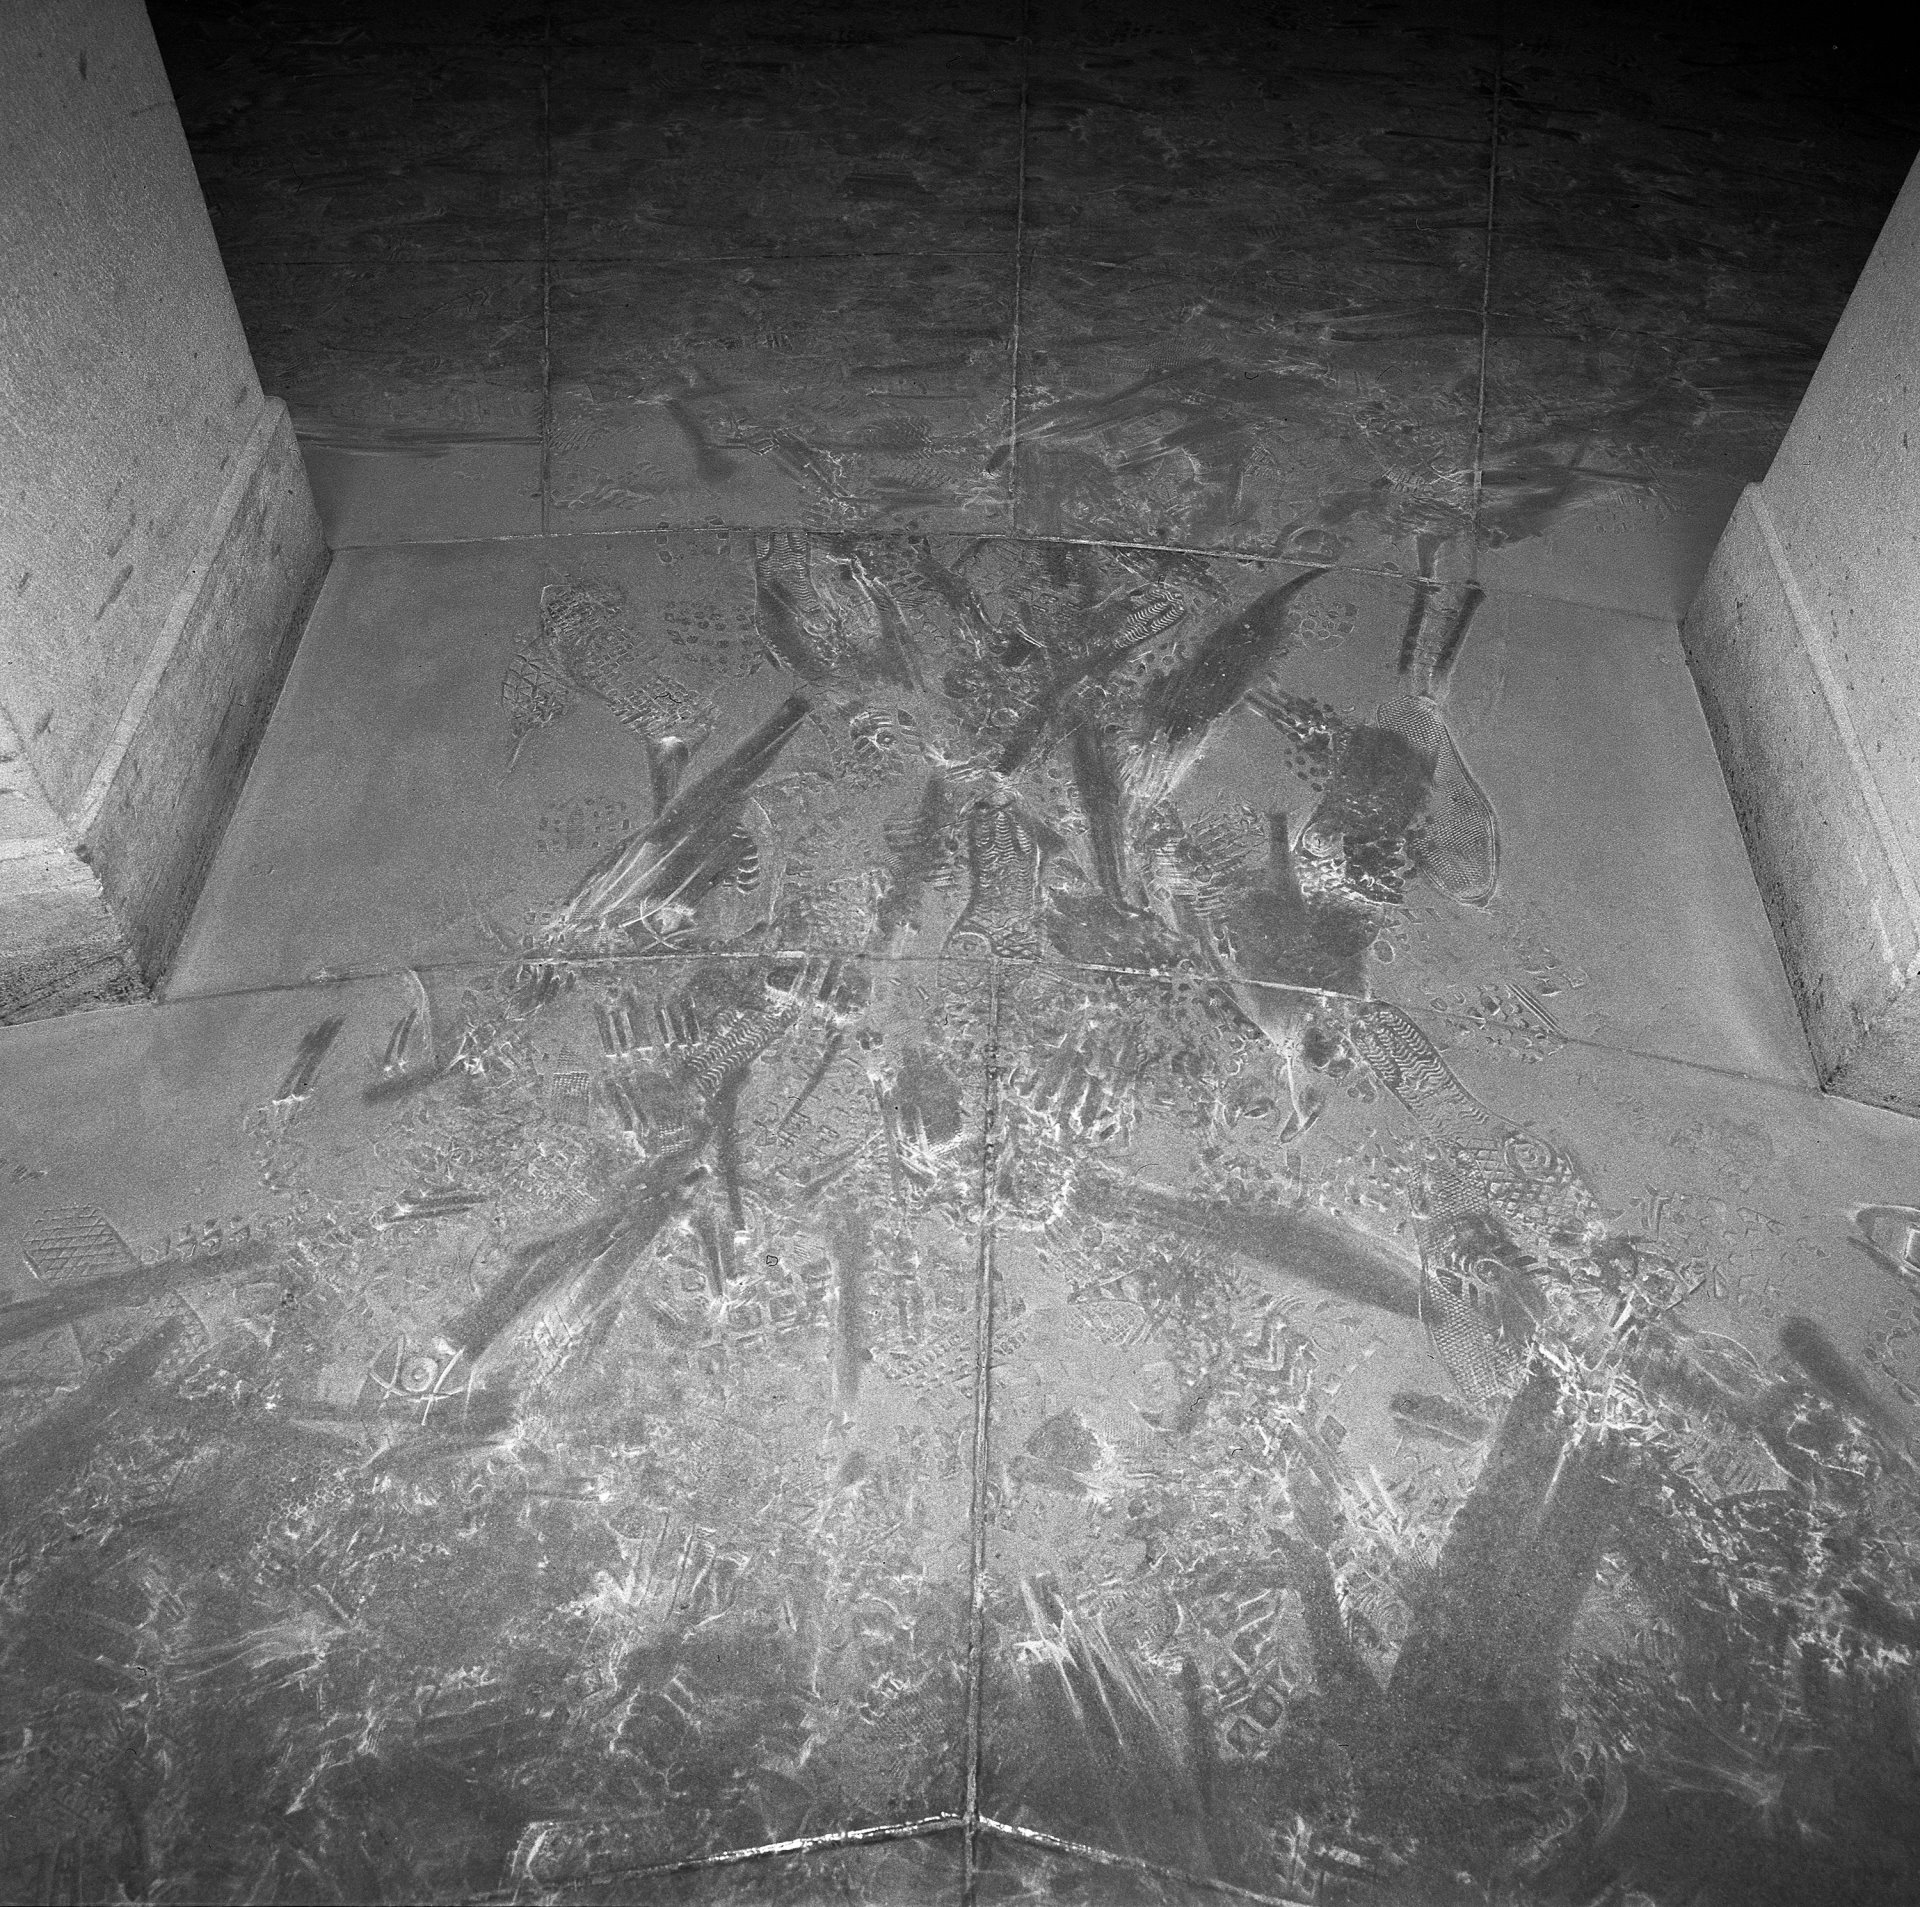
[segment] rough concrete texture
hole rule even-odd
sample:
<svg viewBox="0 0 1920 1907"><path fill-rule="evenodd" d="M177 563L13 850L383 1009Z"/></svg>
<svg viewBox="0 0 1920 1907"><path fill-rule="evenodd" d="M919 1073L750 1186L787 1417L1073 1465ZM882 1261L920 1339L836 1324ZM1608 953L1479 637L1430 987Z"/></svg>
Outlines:
<svg viewBox="0 0 1920 1907"><path fill-rule="evenodd" d="M136 0L27 0L8 9L0 105L0 531L0 712L7 718L0 846L0 1017L19 1018L128 994L158 972L182 922L284 665L286 642L326 558L304 475L279 405L264 402L147 16Z"/></svg>
<svg viewBox="0 0 1920 1907"><path fill-rule="evenodd" d="M1761 486L1744 493L1682 631L1761 888L1810 1037L1822 1081L1831 1090L1904 1111L1920 1110L1920 906L1884 797L1849 718L1849 705L1785 561Z"/></svg>
<svg viewBox="0 0 1920 1907"><path fill-rule="evenodd" d="M106 901L97 876L68 851L54 851L0 863L0 921L4 921L4 945L0 947L0 1024L44 1018L79 1007L119 1004L139 998L145 989L125 938Z"/></svg>
<svg viewBox="0 0 1920 1907"><path fill-rule="evenodd" d="M89 785L257 419L262 396L151 31L138 0L29 0L8 8L6 60L0 62L0 246L9 262L0 287L0 468L5 470L0 540L6 605L0 636L5 703L49 798L66 813Z"/></svg>
<svg viewBox="0 0 1920 1907"><path fill-rule="evenodd" d="M1835 682L1909 868L1920 866L1920 718L1914 691L1920 655L1920 166L1915 167L1882 233L1765 482L1764 493L1784 554L1812 622L1832 659Z"/></svg>
<svg viewBox="0 0 1920 1907"><path fill-rule="evenodd" d="M0 713L0 1021L36 1018L75 998L103 1001L129 998L139 988L123 941L94 871L76 856L68 827L44 796L10 724Z"/></svg>
<svg viewBox="0 0 1920 1907"><path fill-rule="evenodd" d="M141 972L157 981L181 936L281 684L327 562L326 548L286 406L270 398L212 524L206 541L82 806L85 852L125 928Z"/></svg>
<svg viewBox="0 0 1920 1907"><path fill-rule="evenodd" d="M1713 724L1755 865L1828 1089L1908 1111L1920 1110L1920 722L1911 690L1920 638L1920 169L1910 174L1766 479L1744 495L1684 626L1688 652Z"/></svg>

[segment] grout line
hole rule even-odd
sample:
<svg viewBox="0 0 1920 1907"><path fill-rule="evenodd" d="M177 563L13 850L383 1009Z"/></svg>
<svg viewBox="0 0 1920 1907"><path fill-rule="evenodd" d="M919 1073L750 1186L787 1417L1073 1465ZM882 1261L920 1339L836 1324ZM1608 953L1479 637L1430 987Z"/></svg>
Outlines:
<svg viewBox="0 0 1920 1907"><path fill-rule="evenodd" d="M955 968L988 978L997 1037L998 986L1005 962L944 953L876 955L864 949L800 946L752 950L672 950L600 955L543 954L524 950L433 961L397 961L391 965L328 973L324 976L166 994L160 1000L126 1002L128 1011L152 1012L210 1003L318 993L323 990L406 978L488 973L528 961L565 970L684 965L693 961L751 963L769 960L838 959L892 968ZM1630 1045L1620 1045L1556 1029L1566 1048L1657 1066L1676 1068L1763 1089L1837 1099L1818 1084ZM1172 971L1101 963L1040 960L1030 970L1050 980L1111 979L1165 987L1187 977ZM1353 996L1277 982L1254 982L1257 991L1295 996L1335 1007ZM1472 1025L1466 1019L1416 1003L1382 1000L1411 1015L1464 1030ZM1862 1101L1845 1101L1891 1117L1912 1117ZM997 1126L997 1077L989 1082L994 1122Z"/></svg>
<svg viewBox="0 0 1920 1907"><path fill-rule="evenodd" d="M1020 28L1021 69L1018 155L1010 364L1011 384L1007 440L1008 454L1008 517L1010 530L1017 531L1019 512L1019 441L1021 354L1024 292L1024 239L1026 223L1029 99L1031 55L1027 0L1022 0Z"/></svg>
<svg viewBox="0 0 1920 1907"><path fill-rule="evenodd" d="M540 533L543 539L550 534L552 405L551 382L551 315L552 263L551 224L552 166L551 109L552 57L552 3L546 0L542 7L543 29L541 97L541 295L542 317L541 352L541 419L539 479Z"/></svg>
<svg viewBox="0 0 1920 1907"><path fill-rule="evenodd" d="M942 1813L913 1820L800 1836L781 1841L731 1848L675 1861L596 1867L589 1874L550 1876L535 1884L547 1887L624 1878L689 1874L783 1857L902 1842L948 1833L961 1825L960 1815ZM479 1901L511 1901L523 1898L521 1890L532 1878L527 1876L513 1889L472 1897ZM529 1832L544 1833L544 1827L537 1823L521 1836ZM527 1857L516 1856L516 1866Z"/></svg>
<svg viewBox="0 0 1920 1907"><path fill-rule="evenodd" d="M972 1907L976 1893L985 1638L988 1471L993 1342L995 1210L999 1084L1000 967L997 957L988 968L988 1030L984 1074L985 1093L976 1316L975 1392L972 1457L970 1588L967 1658L966 1765L963 1828L963 1907Z"/></svg>
<svg viewBox="0 0 1920 1907"><path fill-rule="evenodd" d="M987 1833L1029 1846L1068 1855L1097 1866L1150 1875L1232 1899L1258 1903L1260 1907L1312 1907L1310 1903L1295 1896L1271 1894L1136 1856L1120 1854L1092 1843L1082 1842L986 1817L979 1823Z"/></svg>
<svg viewBox="0 0 1920 1907"><path fill-rule="evenodd" d="M1294 570L1329 568L1340 574L1369 575L1402 582L1409 580L1408 572L1393 565L1339 562L1324 566L1271 549L1252 549L1229 545L1210 546L1027 533L962 524L926 531L876 526L838 530L807 523L716 523L688 519L625 527L583 528L553 532L557 538L582 540L671 535L755 537L768 534L816 535L882 542L930 534L981 543L1005 543L1185 556L1236 562L1278 565ZM540 540L532 532L508 532L486 536L425 538L337 545L336 550L383 552L427 548L505 545ZM1516 589L1508 593L1541 594L1538 590ZM1647 618L1645 612L1619 611Z"/></svg>
<svg viewBox="0 0 1920 1907"><path fill-rule="evenodd" d="M333 53L348 51L378 53L476 53L511 56L531 50L532 41L497 42L484 39L431 39L383 38L376 35L350 41L296 36L271 36L274 47L305 47ZM685 46L698 43L684 35L636 33L633 39L569 42L571 51L608 54L634 46ZM1010 44L1017 36L982 29L922 27L915 30L922 36ZM266 34L206 32L206 44L233 50L251 49L269 41ZM883 46L890 43L875 35L854 45ZM825 39L811 44L830 49L838 42Z"/></svg>
<svg viewBox="0 0 1920 1907"><path fill-rule="evenodd" d="M1014 544L1116 551L1147 556L1180 555L1225 562L1278 566L1297 571L1321 566L1269 550L1036 534L962 526L925 532L875 526L835 532L804 523L706 523L685 519L624 528L566 529L551 532L551 540L604 541L662 536L753 537L770 534L849 536L858 541L885 543L930 534L985 544ZM1659 610L1557 593L1539 584L1495 582L1486 588L1503 599L1525 598L1666 628L1676 628L1681 617L1676 610ZM507 547L544 540L535 531L463 537L435 537L333 545L334 554L381 555L420 550ZM1422 581L1417 573L1386 563L1339 561L1326 566L1334 575L1370 578L1397 584ZM1640 480L1616 473L1582 470L1584 476L1639 486Z"/></svg>
<svg viewBox="0 0 1920 1907"><path fill-rule="evenodd" d="M580 253L553 260L560 269L597 268L626 266L687 271L725 264L852 263L894 260L908 262L954 258L1003 258L998 247L958 245L908 249L769 250L764 248L691 253L657 252ZM333 256L292 256L233 247L221 255L230 268L413 270L438 273L469 267L537 266L545 262L540 255L529 253L449 253L396 256L374 252L351 252Z"/></svg>
<svg viewBox="0 0 1920 1907"><path fill-rule="evenodd" d="M1492 282L1499 159L1500 111L1505 45L1503 0L1497 0L1494 66L1491 106L1478 370L1474 438L1470 577L1477 579L1481 544L1481 525Z"/></svg>

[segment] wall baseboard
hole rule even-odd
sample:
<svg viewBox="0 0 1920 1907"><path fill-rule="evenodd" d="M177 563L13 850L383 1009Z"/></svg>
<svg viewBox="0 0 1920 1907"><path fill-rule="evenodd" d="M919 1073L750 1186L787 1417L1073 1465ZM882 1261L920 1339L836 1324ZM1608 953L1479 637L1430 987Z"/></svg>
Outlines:
<svg viewBox="0 0 1920 1907"><path fill-rule="evenodd" d="M144 997L158 984L182 936L327 568L328 554L285 404L267 399L115 732L74 814L48 818L35 840L0 849L0 1024Z"/></svg>

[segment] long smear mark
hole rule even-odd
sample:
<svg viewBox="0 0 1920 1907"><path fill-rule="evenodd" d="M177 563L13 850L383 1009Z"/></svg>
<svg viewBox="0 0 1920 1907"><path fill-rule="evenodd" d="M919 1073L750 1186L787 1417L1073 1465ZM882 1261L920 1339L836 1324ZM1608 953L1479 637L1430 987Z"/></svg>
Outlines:
<svg viewBox="0 0 1920 1907"><path fill-rule="evenodd" d="M714 446L699 421L681 399L668 399L663 407L693 453L698 474L703 481L718 485L731 484L737 473L734 462Z"/></svg>
<svg viewBox="0 0 1920 1907"><path fill-rule="evenodd" d="M905 689L918 692L923 686L918 657L908 629L892 593L856 552L852 564L854 580L871 611L880 635L878 675Z"/></svg>
<svg viewBox="0 0 1920 1907"><path fill-rule="evenodd" d="M1142 1187L1122 1189L1118 1209L1210 1246L1216 1252L1236 1254L1350 1302L1414 1320L1420 1314L1419 1264L1374 1236L1306 1206L1277 1211L1236 1208L1222 1203Z"/></svg>
<svg viewBox="0 0 1920 1907"><path fill-rule="evenodd" d="M835 1276L835 1298L832 1379L834 1407L845 1417L857 1404L867 1351L865 1306L875 1267L871 1226L857 1210L846 1211L828 1239L828 1250Z"/></svg>
<svg viewBox="0 0 1920 1907"><path fill-rule="evenodd" d="M1009 738L995 769L1003 776L1015 774L1033 752L1073 690L1084 682L1096 681L1113 672L1127 657L1153 640L1159 631L1153 627L1082 663L1050 682Z"/></svg>
<svg viewBox="0 0 1920 1907"><path fill-rule="evenodd" d="M897 1122L891 1097L877 1079L872 1082L873 1095L881 1118L888 1158L894 1203L898 1207L904 1207L906 1202L905 1173Z"/></svg>
<svg viewBox="0 0 1920 1907"><path fill-rule="evenodd" d="M1402 635L1397 666L1399 676L1410 679L1415 673L1422 636L1431 601L1431 584L1424 576L1416 588Z"/></svg>
<svg viewBox="0 0 1920 1907"><path fill-rule="evenodd" d="M71 1323L127 1306L150 1303L156 1296L190 1283L218 1281L269 1262L273 1248L267 1240L243 1239L219 1251L196 1258L161 1263L78 1281L36 1296L0 1306L0 1347L10 1347Z"/></svg>
<svg viewBox="0 0 1920 1907"><path fill-rule="evenodd" d="M1296 596L1328 572L1325 565L1307 570L1258 598L1237 616L1217 626L1203 638L1189 663L1157 683L1147 698L1146 711L1156 737L1175 746L1185 743L1228 712L1289 645L1288 613Z"/></svg>
<svg viewBox="0 0 1920 1907"><path fill-rule="evenodd" d="M775 1137L780 1137L826 1078L834 1063L844 1049L845 1033L837 1029L830 1036L820 1059L776 1126Z"/></svg>
<svg viewBox="0 0 1920 1907"><path fill-rule="evenodd" d="M1097 879L1109 898L1120 905L1125 903L1125 840L1120 788L1095 717L1088 711L1074 726L1072 737L1073 770L1077 790L1086 817Z"/></svg>
<svg viewBox="0 0 1920 1907"><path fill-rule="evenodd" d="M804 681L814 683L825 681L831 672L812 647L806 636L804 621L794 597L782 580L766 571L764 556L756 565L756 626L774 660Z"/></svg>
<svg viewBox="0 0 1920 1907"><path fill-rule="evenodd" d="M946 788L938 772L930 775L914 815L896 843L894 872L877 912L875 934L879 951L888 956L899 953L909 933L918 925L922 899L940 861L948 824Z"/></svg>
<svg viewBox="0 0 1920 1907"><path fill-rule="evenodd" d="M716 1126L716 1163L721 1176L729 1224L735 1234L744 1230L743 1168L739 1116L740 1081L734 1078L716 1094L713 1109Z"/></svg>
<svg viewBox="0 0 1920 1907"><path fill-rule="evenodd" d="M1467 586L1455 617L1432 668L1427 694L1436 701L1444 699L1452 671L1461 652L1476 612L1484 598L1485 592L1476 582Z"/></svg>
<svg viewBox="0 0 1920 1907"><path fill-rule="evenodd" d="M305 1099L311 1091L321 1067L345 1024L345 1016L335 1015L315 1026L303 1038L294 1064L285 1077L275 1098L280 1102L294 1102Z"/></svg>
<svg viewBox="0 0 1920 1907"><path fill-rule="evenodd" d="M753 783L766 771L811 708L807 698L791 696L719 765L679 794L645 831L624 841L588 874L562 912L563 924L619 925L669 903L714 868L717 856L734 850L738 812Z"/></svg>
<svg viewBox="0 0 1920 1907"><path fill-rule="evenodd" d="M474 1369L507 1331L567 1282L616 1256L631 1265L678 1208L687 1192L706 1174L703 1167L690 1167L688 1151L669 1155L633 1177L603 1211L579 1225L521 1248L515 1255L513 1268L498 1280L448 1329L445 1340Z"/></svg>
<svg viewBox="0 0 1920 1907"><path fill-rule="evenodd" d="M1910 1449L1914 1424L1907 1414L1880 1396L1812 1318L1794 1315L1783 1324L1779 1334L1781 1346L1814 1385L1832 1403L1867 1423L1896 1449Z"/></svg>
<svg viewBox="0 0 1920 1907"><path fill-rule="evenodd" d="M30 1428L6 1446L4 1464L0 1464L0 1531L54 1497L79 1474L128 1401L155 1375L185 1325L174 1316L146 1335L113 1361L94 1371L78 1389L67 1394Z"/></svg>

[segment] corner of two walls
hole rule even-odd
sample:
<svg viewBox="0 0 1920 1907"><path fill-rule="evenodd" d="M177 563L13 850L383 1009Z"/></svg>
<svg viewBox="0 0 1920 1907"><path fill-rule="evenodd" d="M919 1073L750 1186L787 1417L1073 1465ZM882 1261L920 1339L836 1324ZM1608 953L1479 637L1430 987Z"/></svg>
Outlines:
<svg viewBox="0 0 1920 1907"><path fill-rule="evenodd" d="M181 936L327 564L328 553L284 404L261 393L149 21L139 0L23 0L7 13L0 76L0 384L0 1023L146 996L158 982Z"/></svg>
<svg viewBox="0 0 1920 1907"><path fill-rule="evenodd" d="M1914 166L1765 480L1744 492L1683 625L1683 637L1824 1086L1844 1096L1920 1116L1920 164Z"/></svg>

